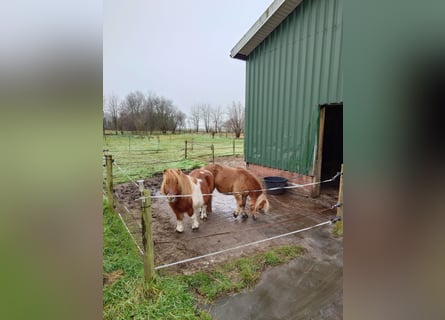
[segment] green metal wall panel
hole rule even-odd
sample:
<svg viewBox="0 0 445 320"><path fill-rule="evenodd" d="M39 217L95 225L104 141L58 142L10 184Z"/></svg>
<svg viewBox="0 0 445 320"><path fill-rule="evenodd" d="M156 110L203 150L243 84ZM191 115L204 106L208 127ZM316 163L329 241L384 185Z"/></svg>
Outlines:
<svg viewBox="0 0 445 320"><path fill-rule="evenodd" d="M308 0L303 2L247 57L246 68L246 112L245 135L245 156L247 162L309 175L313 174L314 162L316 154L320 104L342 102L341 42L342 38L342 0Z"/></svg>

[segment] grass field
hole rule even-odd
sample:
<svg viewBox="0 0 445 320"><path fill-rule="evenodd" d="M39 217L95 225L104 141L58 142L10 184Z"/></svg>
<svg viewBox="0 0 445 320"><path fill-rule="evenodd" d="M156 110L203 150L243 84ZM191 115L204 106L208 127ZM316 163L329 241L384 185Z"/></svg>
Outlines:
<svg viewBox="0 0 445 320"><path fill-rule="evenodd" d="M114 183L128 182L130 178L134 180L147 178L157 173L161 173L165 168L179 168L184 170L188 170L202 166L213 160L213 157L217 157L235 155L243 155L244 145L244 139L234 139L233 136L224 134L216 134L213 138L211 134L157 134L149 136L139 135L135 135L128 133L122 135L106 134L103 139L103 145L104 153L112 155L116 165L113 168Z"/></svg>
<svg viewBox="0 0 445 320"><path fill-rule="evenodd" d="M164 270L161 275L157 274L155 278L147 285L144 283L143 264L138 254L137 248L116 214L111 211L106 200L104 198L103 209L103 273L104 277L103 298L103 319L212 319L206 311L199 309L200 304L210 303L218 297L229 293L238 292L243 289L254 285L259 279L262 272L269 266L281 264L301 255L302 249L298 246L287 246L275 248L266 252L228 262L223 265L215 267L206 272L197 272L191 275L173 275Z"/></svg>

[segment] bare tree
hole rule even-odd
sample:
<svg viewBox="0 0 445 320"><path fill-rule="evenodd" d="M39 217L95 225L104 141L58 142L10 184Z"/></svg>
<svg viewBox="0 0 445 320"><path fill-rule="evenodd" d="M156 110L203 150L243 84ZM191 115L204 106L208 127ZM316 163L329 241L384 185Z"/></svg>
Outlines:
<svg viewBox="0 0 445 320"><path fill-rule="evenodd" d="M117 135L118 133L118 129L119 111L120 107L119 100L118 96L113 93L112 94L108 96L107 103L106 103L108 111L111 116L111 120L113 129L115 130L115 134Z"/></svg>
<svg viewBox="0 0 445 320"><path fill-rule="evenodd" d="M199 132L200 113L200 107L197 105L193 105L191 109L191 120L193 124L193 126L196 132Z"/></svg>
<svg viewBox="0 0 445 320"><path fill-rule="evenodd" d="M156 95L152 93L145 95L138 91L129 93L121 102L115 94L111 94L108 98L103 97L104 120L104 128L113 128L118 134L118 130L134 131L140 133L144 132L146 134L150 131L150 135L154 130L159 130L165 133L168 131L175 132L179 127L183 127L185 123L185 114L176 108L171 100Z"/></svg>
<svg viewBox="0 0 445 320"><path fill-rule="evenodd" d="M173 125L173 121L174 115L176 111L175 107L173 105L172 101L161 97L155 109L156 113L156 119L157 125L162 132L166 134L167 130L172 130Z"/></svg>
<svg viewBox="0 0 445 320"><path fill-rule="evenodd" d="M135 130L139 132L142 132L144 128L144 119L143 115L142 115L145 103L145 96L139 91L135 91L137 92L132 92L127 95L125 99L125 108L127 112L127 116L128 116L133 125Z"/></svg>
<svg viewBox="0 0 445 320"><path fill-rule="evenodd" d="M193 129L192 130L193 126L193 122L190 117L186 117L185 124L189 132L191 133Z"/></svg>
<svg viewBox="0 0 445 320"><path fill-rule="evenodd" d="M235 133L236 138L240 137L241 133L244 129L244 108L239 101L238 103L233 102L231 107L228 108L228 123L230 127Z"/></svg>
<svg viewBox="0 0 445 320"><path fill-rule="evenodd" d="M119 113L119 127L121 132L126 131L133 131L135 130L135 126L131 115L129 111L127 110L125 101L124 100L121 104L121 109Z"/></svg>
<svg viewBox="0 0 445 320"><path fill-rule="evenodd" d="M204 103L200 105L199 104L201 119L203 120L204 126L206 132L207 134L210 130L210 122L212 113L212 109L209 103Z"/></svg>
<svg viewBox="0 0 445 320"><path fill-rule="evenodd" d="M214 130L216 132L221 132L223 123L223 113L220 105L217 107L212 109L211 117L213 122Z"/></svg>
<svg viewBox="0 0 445 320"><path fill-rule="evenodd" d="M150 133L151 135L156 128L157 130L156 117L156 110L157 104L158 106L160 102L160 98L154 94L150 93L146 95L146 97L145 102L143 110L144 125L145 131Z"/></svg>
<svg viewBox="0 0 445 320"><path fill-rule="evenodd" d="M182 112L178 110L173 113L172 121L172 125L171 129L172 133L175 133L177 129L184 126L185 122L186 115Z"/></svg>

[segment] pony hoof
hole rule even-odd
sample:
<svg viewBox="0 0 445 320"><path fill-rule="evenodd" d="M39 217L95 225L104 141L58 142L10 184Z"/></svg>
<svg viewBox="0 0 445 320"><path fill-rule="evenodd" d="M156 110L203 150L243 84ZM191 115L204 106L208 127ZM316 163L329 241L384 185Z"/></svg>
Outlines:
<svg viewBox="0 0 445 320"><path fill-rule="evenodd" d="M207 221L207 217L205 217L204 216L203 221Z"/></svg>
<svg viewBox="0 0 445 320"><path fill-rule="evenodd" d="M237 218L238 216L238 214L234 212L233 214L234 218Z"/></svg>
<svg viewBox="0 0 445 320"><path fill-rule="evenodd" d="M192 228L192 232L194 232L198 231L199 228Z"/></svg>
<svg viewBox="0 0 445 320"><path fill-rule="evenodd" d="M244 220L248 218L248 217L247 213L246 215L242 215L242 219Z"/></svg>
<svg viewBox="0 0 445 320"><path fill-rule="evenodd" d="M176 231L175 229L176 233L178 233L182 234L183 232L184 231L180 231L176 229Z"/></svg>
<svg viewBox="0 0 445 320"><path fill-rule="evenodd" d="M256 215L252 215L253 220L257 220L257 216Z"/></svg>

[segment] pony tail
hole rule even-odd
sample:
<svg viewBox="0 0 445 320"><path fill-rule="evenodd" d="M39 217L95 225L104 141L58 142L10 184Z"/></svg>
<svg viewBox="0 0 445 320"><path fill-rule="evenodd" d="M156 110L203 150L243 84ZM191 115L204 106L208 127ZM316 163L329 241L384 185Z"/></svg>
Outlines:
<svg viewBox="0 0 445 320"><path fill-rule="evenodd" d="M259 212L258 211L262 204L263 205L262 207L263 211L267 213L269 210L269 206L270 208L269 202L264 192L258 197L258 198L255 205L255 212Z"/></svg>

